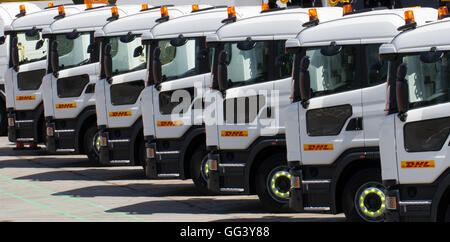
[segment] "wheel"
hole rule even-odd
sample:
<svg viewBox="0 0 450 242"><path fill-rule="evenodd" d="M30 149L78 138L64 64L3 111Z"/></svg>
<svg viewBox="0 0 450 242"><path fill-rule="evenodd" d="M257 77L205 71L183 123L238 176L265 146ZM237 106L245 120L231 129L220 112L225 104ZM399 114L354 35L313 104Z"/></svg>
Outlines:
<svg viewBox="0 0 450 242"><path fill-rule="evenodd" d="M286 154L275 154L264 160L257 170L257 173L255 178L256 192L264 208L270 211L277 212L285 212L289 210L288 205L290 194L290 190L291 184L290 180L291 176L289 172L289 168L287 164Z"/></svg>
<svg viewBox="0 0 450 242"><path fill-rule="evenodd" d="M141 165L143 168L144 173L145 173L146 167L146 161L145 163L146 155L144 142L141 138L140 140L138 139L138 158L136 166L137 165Z"/></svg>
<svg viewBox="0 0 450 242"><path fill-rule="evenodd" d="M197 189L201 192L206 194L211 193L208 189L207 187L208 171L207 159L207 154L208 154L204 145L201 145L196 149L191 157L190 164L190 173L193 181Z"/></svg>
<svg viewBox="0 0 450 242"><path fill-rule="evenodd" d="M2 102L0 102L0 136L4 136L8 134L8 123L6 108L4 103Z"/></svg>
<svg viewBox="0 0 450 242"><path fill-rule="evenodd" d="M380 169L367 169L359 171L349 179L345 186L342 198L343 209L347 219L352 222L379 222L383 221L384 217L385 205L386 207L385 201L384 186L381 184Z"/></svg>
<svg viewBox="0 0 450 242"><path fill-rule="evenodd" d="M90 162L96 164L100 164L99 161L100 138L99 133L97 127L93 126L91 126L85 131L83 139L84 149L85 153L87 156Z"/></svg>
<svg viewBox="0 0 450 242"><path fill-rule="evenodd" d="M448 202L447 208L445 213L444 222L450 222L450 199Z"/></svg>

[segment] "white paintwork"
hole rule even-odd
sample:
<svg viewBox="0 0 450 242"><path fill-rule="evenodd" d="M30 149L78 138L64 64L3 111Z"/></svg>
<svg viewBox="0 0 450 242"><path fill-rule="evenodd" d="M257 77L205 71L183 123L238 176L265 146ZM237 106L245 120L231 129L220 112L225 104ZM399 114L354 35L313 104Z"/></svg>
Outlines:
<svg viewBox="0 0 450 242"><path fill-rule="evenodd" d="M308 135L306 129L306 110L298 103L298 111L293 108L288 109L287 117L298 115L298 124L293 117L286 125L287 133L294 132L287 135L288 161L301 161L303 165L330 165L346 150L359 147L379 147L379 130L385 114L386 92L386 83L373 86L341 93L312 98L307 110L335 106L341 104L351 104L353 113L347 121L339 135L314 137ZM379 44L388 43L400 32L396 29L404 24L404 10L413 10L418 25L435 20L437 16L437 10L429 8L413 8L408 9L380 10L348 15L338 19L320 23L319 25L302 30L296 38L287 41L286 47L300 47L327 46L333 41L340 45ZM356 117L363 117L363 130L355 131L344 131L350 119ZM332 144L335 149L324 151L304 151L304 144ZM295 135L297 131L300 126L300 142Z"/></svg>
<svg viewBox="0 0 450 242"><path fill-rule="evenodd" d="M108 83L105 79L99 81L96 86L95 90L97 118L97 125L103 125L109 128L131 127L137 119L141 118L141 95L134 104L126 105L112 105L110 91L112 85L139 80L147 80L147 71L145 70L138 71L130 72L112 77L112 84ZM145 32L150 31L153 27L159 24L155 21L162 16L161 15L160 8L151 9L152 5L148 7L152 10L143 11L128 16L109 23L103 26L102 30L97 30L94 35L96 37L121 36L130 33L138 35L141 35ZM190 13L192 6L179 6L177 7L168 7L169 17L174 18ZM123 112L126 111L131 111L131 116L112 117L108 116L110 112Z"/></svg>
<svg viewBox="0 0 450 242"><path fill-rule="evenodd" d="M400 184L429 184L435 181L446 169L450 167L450 146L448 146L450 140L449 136L445 142L443 147L440 151L418 152L406 152L404 145L404 139L403 128L407 123L435 118L450 117L450 102L414 109L408 111L406 122L402 122L395 113L385 117L382 128L380 132L380 147L382 166L382 175L383 179L391 179L395 180ZM434 46L438 50L446 51L450 50L449 32L450 28L450 19L444 19L435 22L420 26L413 30L407 31L399 35L390 43L380 47L380 52L387 54L395 54L428 51ZM401 161L422 161L434 160L435 164L435 168L409 169L405 169L401 167Z"/></svg>
<svg viewBox="0 0 450 242"><path fill-rule="evenodd" d="M83 109L88 106L95 105L95 95L92 93L86 94L84 89L81 96L73 98L59 98L57 94L57 89L56 84L58 78L87 74L89 75L90 80L89 84L95 83L98 81L100 72L100 64L97 63L90 64L59 71L59 77L57 78L52 74L48 74L43 78L44 88L44 112L46 117L51 116L56 119L76 118ZM106 6L98 9L93 9L69 16L54 22L47 28L42 29L43 34L58 34L71 32L75 29L80 32L94 32L101 29L104 25L108 23L107 19L111 16L111 6ZM118 6L119 16L122 17L139 12L141 7L137 5L123 5ZM66 104L68 103L75 103L77 104L76 108L62 109L56 109L56 104ZM80 51L86 51L87 46L85 47L80 47Z"/></svg>
<svg viewBox="0 0 450 242"><path fill-rule="evenodd" d="M34 110L42 101L42 92L43 86L42 84L38 90L26 91L22 91L18 89L17 82L17 72L12 68L8 70L10 78L7 78L7 82L5 86L7 104L7 108L12 108L16 110ZM58 15L58 8L49 8L44 10L32 13L16 19L8 26L6 28L7 31L25 31L33 28L40 29L46 28L55 21L54 17ZM47 68L47 61L45 60L19 65L19 73L22 72L37 70ZM70 5L65 7L66 17L84 11L85 7L84 5ZM16 96L34 96L35 100L16 101ZM47 51L48 46L47 44L42 47L43 51Z"/></svg>
<svg viewBox="0 0 450 242"><path fill-rule="evenodd" d="M236 149L240 150L248 148L257 138L264 136L272 136L285 133L285 109L290 102L290 94L291 78L283 79L240 87L236 87L226 90L226 99L256 95L256 91L261 91L266 98L266 104L261 108L262 112L259 113L253 123L249 124L240 123L236 124L225 123L223 116L223 97L220 92L213 90L209 92L206 97L209 112L212 113L212 108L216 108L215 115L212 119L205 120L207 137L207 146L216 146L222 150ZM207 41L214 42L241 41L250 37L254 40L286 40L290 38L294 38L304 28L302 25L309 21L308 8L294 8L292 9L263 13L256 16L250 17L229 25L225 25L214 34L208 35ZM317 8L319 18L328 20L341 17L342 15L342 8L336 7L327 7L323 8ZM222 131L247 131L249 136L243 137L222 137ZM274 117L270 119L262 117L266 114L264 111L266 107L271 107Z"/></svg>
<svg viewBox="0 0 450 242"><path fill-rule="evenodd" d="M31 15L33 13L42 10L38 6L32 3L2 3L0 6L0 36L4 36L4 32L12 22L16 19L16 15L19 14L19 5L25 5L27 15ZM9 63L9 37L7 37L5 43L2 45L0 45L0 84L5 84L5 89L6 87L5 78ZM4 96L3 91L0 91Z"/></svg>
<svg viewBox="0 0 450 242"><path fill-rule="evenodd" d="M180 79L168 81L161 84L161 91L157 91L153 86L145 87L142 102L144 133L145 137L151 135L157 138L177 138L181 137L194 125L202 125L204 121L203 109L191 109L195 102L205 98L205 93L209 90L209 86L211 74L207 73ZM176 37L182 34L186 37L205 37L209 34L215 32L223 25L222 20L228 17L226 8L218 8L214 9L196 12L186 16L175 18L156 26L149 32L143 35L143 40L154 39L167 39ZM171 115L162 115L159 109L159 93L163 91L167 91L193 87L197 95L189 106L189 110L181 116L177 114ZM238 22L244 18L256 15L261 11L260 6L256 7L236 7L237 19ZM158 127L158 122L162 121L182 121L183 126L162 127ZM170 63L162 68L170 69L170 65L175 63Z"/></svg>

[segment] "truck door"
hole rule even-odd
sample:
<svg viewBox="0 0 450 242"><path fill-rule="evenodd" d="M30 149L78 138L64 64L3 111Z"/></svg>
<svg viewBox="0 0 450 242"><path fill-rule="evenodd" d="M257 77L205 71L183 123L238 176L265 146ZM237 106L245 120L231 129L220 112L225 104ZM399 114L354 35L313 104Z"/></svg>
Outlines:
<svg viewBox="0 0 450 242"><path fill-rule="evenodd" d="M210 78L210 57L205 48L205 38L179 38L181 37L169 40L161 40L157 42L161 50L160 58L162 73L162 83L156 85L153 92L154 119L157 138L181 138L192 125L203 125L203 101L206 88Z"/></svg>
<svg viewBox="0 0 450 242"><path fill-rule="evenodd" d="M442 58L432 63L426 63L422 61L420 54L403 56L403 63L406 63L408 69L406 79L408 83L409 93L409 108L405 121L401 121L398 115L395 120L395 124L397 145L397 161L400 183L404 184L411 183L432 183L444 170L450 166L449 158L450 142L449 138L450 130L450 80L450 74L448 60L448 53L444 53Z"/></svg>
<svg viewBox="0 0 450 242"><path fill-rule="evenodd" d="M330 164L337 160L340 155L347 150L358 147L364 147L364 134L362 128L362 115L361 64L361 47L358 43L354 45L337 45L332 48L328 46L307 49L306 54L310 59L309 71L311 82L311 98L308 105L304 107L300 106L299 112L302 159L308 162L308 165L323 165Z"/></svg>
<svg viewBox="0 0 450 242"><path fill-rule="evenodd" d="M277 53L276 41L270 40L264 41L246 41L235 43L224 43L224 51L228 54L226 59L228 82L228 88L225 92L223 103L218 105L223 105L223 120L217 120L219 142L220 148L224 150L231 149L236 149L243 150L247 148L260 136L272 136L277 133L271 132L265 134L262 128L267 127L271 127L269 123L263 123L272 117L272 104L271 102L274 88L275 70L274 65Z"/></svg>
<svg viewBox="0 0 450 242"><path fill-rule="evenodd" d="M13 71L12 85L7 85L13 87L14 99L15 104L14 107L17 110L33 110L41 103L42 99L41 85L43 76L46 74L47 63L46 59L47 53L47 40L42 39L40 31L34 29L26 32L21 32L13 35L12 38L17 37L17 45L19 53L19 61L20 67L18 71L19 72Z"/></svg>
<svg viewBox="0 0 450 242"><path fill-rule="evenodd" d="M141 115L140 103L139 98L145 86L146 70L146 53L141 44L141 38L137 36L134 40L127 43L121 41L120 38L110 38L111 49L111 53L113 60L113 72L112 85L104 81L106 100L106 112L109 128L127 127L131 127L134 123Z"/></svg>
<svg viewBox="0 0 450 242"><path fill-rule="evenodd" d="M98 62L94 61L96 54L90 51L90 44L93 43L93 33L81 33L77 38L73 39L68 38L67 35L57 35L56 40L58 44L59 65L61 70L58 73L58 77L52 76L52 92L54 115L58 119L74 118L88 105L95 105L94 95L95 83L98 79L100 66Z"/></svg>

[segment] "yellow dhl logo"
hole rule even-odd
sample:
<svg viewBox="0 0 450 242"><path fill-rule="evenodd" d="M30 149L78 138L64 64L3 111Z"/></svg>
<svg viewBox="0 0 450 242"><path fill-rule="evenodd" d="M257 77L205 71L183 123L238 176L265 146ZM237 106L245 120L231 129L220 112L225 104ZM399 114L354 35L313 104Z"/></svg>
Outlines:
<svg viewBox="0 0 450 242"><path fill-rule="evenodd" d="M433 160L425 160L423 161L401 161L401 168L405 169L412 168L434 168L435 166L435 161Z"/></svg>
<svg viewBox="0 0 450 242"><path fill-rule="evenodd" d="M56 104L56 109L69 109L76 108L77 106L77 104L75 103L68 103L64 104Z"/></svg>
<svg viewBox="0 0 450 242"><path fill-rule="evenodd" d="M248 131L221 131L221 136L224 137L248 137Z"/></svg>
<svg viewBox="0 0 450 242"><path fill-rule="evenodd" d="M158 127L166 127L181 126L183 125L182 121L158 121L157 124Z"/></svg>
<svg viewBox="0 0 450 242"><path fill-rule="evenodd" d="M130 111L117 111L115 112L109 112L109 117L125 117L132 116L132 112Z"/></svg>
<svg viewBox="0 0 450 242"><path fill-rule="evenodd" d="M29 95L31 96L16 96L16 101L27 101L34 100L37 98L33 95Z"/></svg>
<svg viewBox="0 0 450 242"><path fill-rule="evenodd" d="M333 144L304 144L304 150L307 151L329 151L334 150L334 148Z"/></svg>

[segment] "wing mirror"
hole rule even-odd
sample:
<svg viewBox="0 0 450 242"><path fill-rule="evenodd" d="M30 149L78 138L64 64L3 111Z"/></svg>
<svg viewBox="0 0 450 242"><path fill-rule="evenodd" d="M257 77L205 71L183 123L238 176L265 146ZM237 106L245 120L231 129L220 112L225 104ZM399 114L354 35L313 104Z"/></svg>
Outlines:
<svg viewBox="0 0 450 242"><path fill-rule="evenodd" d="M228 81L227 66L226 61L228 54L225 50L222 50L219 55L218 65L217 74L218 83L219 91L224 92L228 87Z"/></svg>
<svg viewBox="0 0 450 242"><path fill-rule="evenodd" d="M407 72L407 66L405 63L401 63L397 69L396 91L397 107L399 112L398 116L401 121L404 122L406 121L409 100L408 93L408 83L406 79L405 79Z"/></svg>
<svg viewBox="0 0 450 242"><path fill-rule="evenodd" d="M161 49L160 47L156 47L153 53L153 59L152 68L154 83L155 85L159 85L162 81L162 64L160 58L161 53Z"/></svg>
<svg viewBox="0 0 450 242"><path fill-rule="evenodd" d="M58 51L57 50L58 46L58 42L55 40L53 40L51 44L50 59L50 63L53 74L56 77L58 77L59 61Z"/></svg>
<svg viewBox="0 0 450 242"><path fill-rule="evenodd" d="M113 71L112 63L111 46L109 43L104 46L104 56L103 65L105 78L106 78L109 83L113 75L112 71Z"/></svg>

